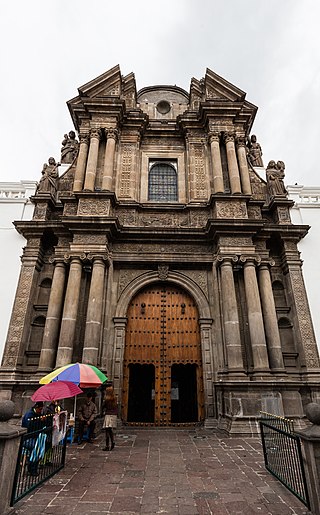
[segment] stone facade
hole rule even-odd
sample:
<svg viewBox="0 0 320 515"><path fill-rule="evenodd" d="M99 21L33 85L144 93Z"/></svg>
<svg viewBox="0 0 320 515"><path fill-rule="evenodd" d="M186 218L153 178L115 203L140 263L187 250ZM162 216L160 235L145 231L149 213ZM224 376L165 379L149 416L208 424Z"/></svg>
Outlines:
<svg viewBox="0 0 320 515"><path fill-rule="evenodd" d="M307 232L308 226L292 224L289 211L292 205L282 184L284 162L269 162L266 179L264 166L252 166L252 146L254 141L256 154L262 149L254 137L249 138L257 108L245 99L245 93L208 69L203 80L192 79L189 93L176 86L151 86L137 92L133 73L124 77L117 66L78 89L79 94L67 104L79 139L75 159L59 168L55 162L45 167L48 187L39 188L32 198L35 208L32 220L16 222L16 229L28 240L23 252L21 271L0 373L0 393L3 398L12 398L22 410L22 398L30 394L41 376L59 366L78 360L99 366L113 382L119 401L122 422L160 425L199 423L218 425L230 433L253 433L257 431L256 418L261 410L301 419L304 414L304 405L319 396L319 358L301 268L297 245ZM138 389L143 409L140 413L136 403Z"/></svg>

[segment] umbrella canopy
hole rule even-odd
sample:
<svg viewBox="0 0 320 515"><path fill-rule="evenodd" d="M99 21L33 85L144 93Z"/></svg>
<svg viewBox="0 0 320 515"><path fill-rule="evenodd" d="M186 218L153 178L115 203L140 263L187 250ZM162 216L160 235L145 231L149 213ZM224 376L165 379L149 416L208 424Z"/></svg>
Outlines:
<svg viewBox="0 0 320 515"><path fill-rule="evenodd" d="M69 364L59 368L42 378L39 382L41 384L45 384L57 381L70 381L82 387L83 388L98 387L108 379L98 368L92 365L88 364L74 363L76 364Z"/></svg>
<svg viewBox="0 0 320 515"><path fill-rule="evenodd" d="M68 381L55 381L55 382L43 385L33 394L31 398L34 402L43 401L51 401L58 400L66 398L74 397L78 394L83 392L75 383Z"/></svg>

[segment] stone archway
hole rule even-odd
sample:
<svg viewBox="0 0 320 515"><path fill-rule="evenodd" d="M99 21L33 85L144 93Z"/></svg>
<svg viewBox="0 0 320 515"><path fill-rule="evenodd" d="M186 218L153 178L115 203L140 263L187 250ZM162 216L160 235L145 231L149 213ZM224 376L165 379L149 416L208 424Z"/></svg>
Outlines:
<svg viewBox="0 0 320 515"><path fill-rule="evenodd" d="M182 288L169 283L159 282L145 287L132 298L128 308L123 365L123 374L122 419L128 423L153 424L163 426L185 423L198 423L204 420L204 404L201 341L198 310L193 298Z"/></svg>

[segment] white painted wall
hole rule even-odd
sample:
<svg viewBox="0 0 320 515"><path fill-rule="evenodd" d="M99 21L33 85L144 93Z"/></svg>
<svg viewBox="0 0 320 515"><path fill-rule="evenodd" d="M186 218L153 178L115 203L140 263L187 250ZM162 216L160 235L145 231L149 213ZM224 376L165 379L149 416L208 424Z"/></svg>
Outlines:
<svg viewBox="0 0 320 515"><path fill-rule="evenodd" d="M19 182L0 182L0 272L1 284L0 307L0 364L2 357L6 338L19 276L21 263L20 258L26 240L16 230L12 221L23 220L28 220L32 219L34 206L28 198L35 193L36 181L21 181Z"/></svg>
<svg viewBox="0 0 320 515"><path fill-rule="evenodd" d="M311 226L308 233L302 241L298 244L298 248L301 253L301 258L303 262L303 274L308 297L311 314L312 316L314 329L319 351L320 351L320 268L319 264L320 246L320 187L307 187L300 185L286 186L290 199L294 200L295 204L291 210L291 219L293 224L302 224Z"/></svg>

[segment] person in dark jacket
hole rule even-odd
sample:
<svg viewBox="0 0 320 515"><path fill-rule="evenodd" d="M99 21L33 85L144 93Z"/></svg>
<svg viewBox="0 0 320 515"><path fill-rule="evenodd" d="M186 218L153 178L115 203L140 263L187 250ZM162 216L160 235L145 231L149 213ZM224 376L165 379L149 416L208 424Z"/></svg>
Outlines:
<svg viewBox="0 0 320 515"><path fill-rule="evenodd" d="M35 445L37 437L37 433L31 436L31 434L41 429L45 426L45 420L41 418L43 410L43 402L37 402L25 413L22 419L22 427L27 428L27 434L30 434L30 438L25 440L24 444L25 448L29 451L28 466L28 471L30 475L34 476L38 476L38 466L39 460L30 461L30 457L33 449Z"/></svg>
<svg viewBox="0 0 320 515"><path fill-rule="evenodd" d="M86 426L88 429L88 443L92 443L95 426L95 418L98 414L96 404L92 401L93 397L92 393L87 393L87 402L83 403L78 412L79 424L79 429L78 427L79 435L79 439L78 444L81 445L83 437L84 429Z"/></svg>
<svg viewBox="0 0 320 515"><path fill-rule="evenodd" d="M103 428L105 429L106 441L106 446L102 449L105 451L113 450L115 446L113 429L117 427L117 415L118 411L116 398L114 392L113 388L114 387L110 386L106 388L104 401L102 406L102 410L104 417ZM109 447L109 439L111 442L111 447Z"/></svg>

